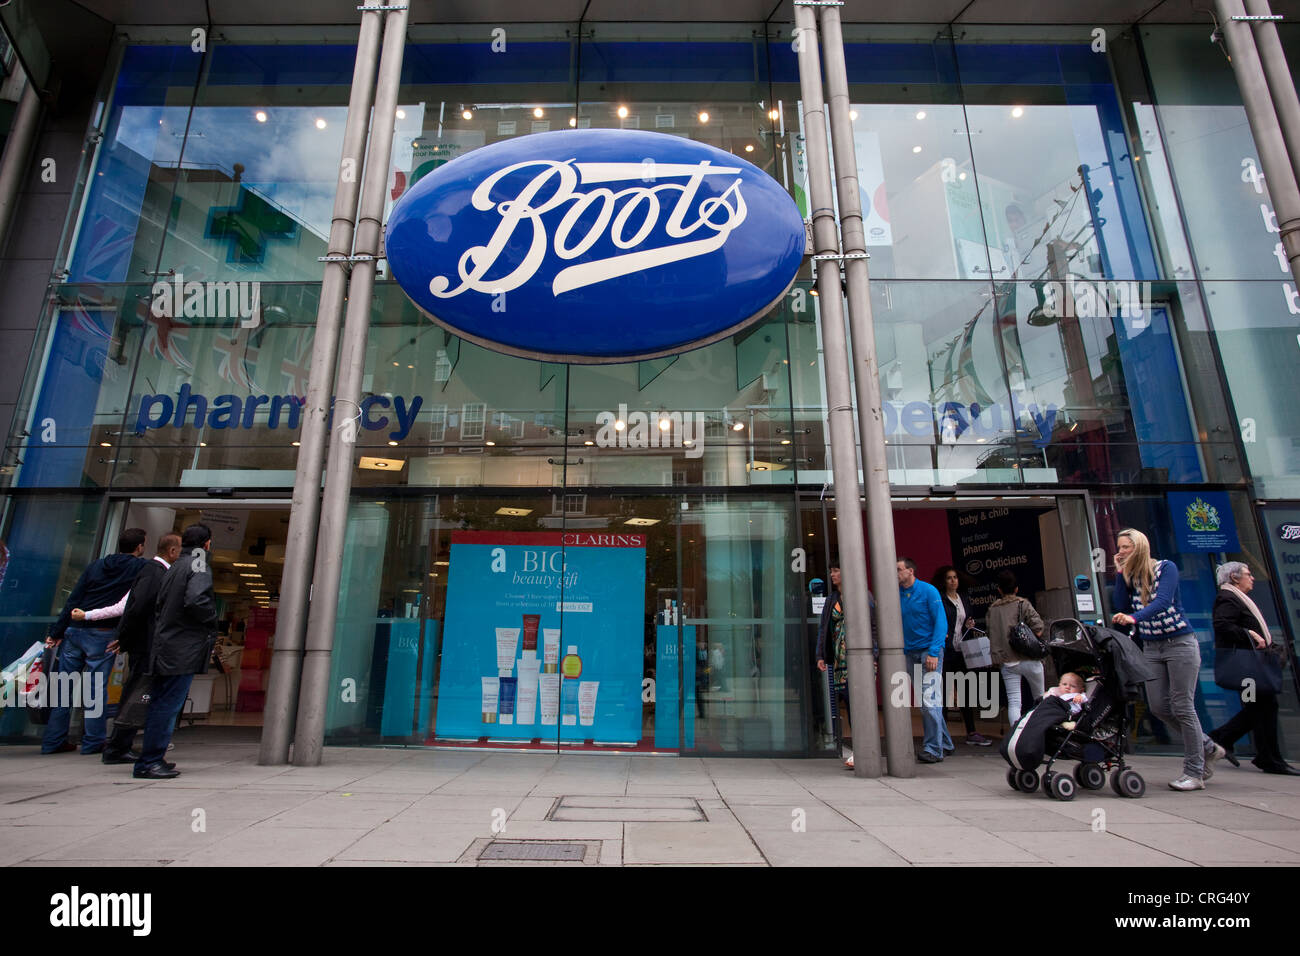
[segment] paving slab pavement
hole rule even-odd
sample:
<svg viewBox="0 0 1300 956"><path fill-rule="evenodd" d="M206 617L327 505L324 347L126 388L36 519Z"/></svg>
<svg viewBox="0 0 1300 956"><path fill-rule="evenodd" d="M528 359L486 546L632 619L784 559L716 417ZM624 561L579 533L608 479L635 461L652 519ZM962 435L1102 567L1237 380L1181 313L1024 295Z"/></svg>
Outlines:
<svg viewBox="0 0 1300 956"><path fill-rule="evenodd" d="M580 861L544 865L925 866L929 865L1170 866L1300 864L1300 778L1263 775L1252 768L1220 768L1204 792L1181 794L1164 788L1180 771L1180 758L1138 756L1132 763L1148 780L1147 796L1139 800L1120 799L1109 790L1080 792L1072 803L1009 790L1003 761L992 752L958 753L939 765L918 767L914 778L857 779L836 760L742 759L479 752L462 750L326 748L321 767L260 767L255 735L239 737L199 732L183 734L171 756L184 773L172 781L134 781L129 766L110 767L79 753L42 756L33 745L0 747L0 866L489 865L478 856L494 844L569 844Z"/></svg>

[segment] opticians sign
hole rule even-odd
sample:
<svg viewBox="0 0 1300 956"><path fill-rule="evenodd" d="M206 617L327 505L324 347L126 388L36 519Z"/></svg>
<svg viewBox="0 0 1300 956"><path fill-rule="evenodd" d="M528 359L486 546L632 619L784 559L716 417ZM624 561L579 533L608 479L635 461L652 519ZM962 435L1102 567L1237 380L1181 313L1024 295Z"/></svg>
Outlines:
<svg viewBox="0 0 1300 956"><path fill-rule="evenodd" d="M413 302L436 322L464 338L495 350L524 357L588 364L628 361L672 354L728 337L768 311L791 287L805 250L805 231L799 211L785 189L762 170L730 153L676 136L632 130L565 130L516 138L477 149L434 170L403 195L388 218L385 251L394 277Z"/></svg>

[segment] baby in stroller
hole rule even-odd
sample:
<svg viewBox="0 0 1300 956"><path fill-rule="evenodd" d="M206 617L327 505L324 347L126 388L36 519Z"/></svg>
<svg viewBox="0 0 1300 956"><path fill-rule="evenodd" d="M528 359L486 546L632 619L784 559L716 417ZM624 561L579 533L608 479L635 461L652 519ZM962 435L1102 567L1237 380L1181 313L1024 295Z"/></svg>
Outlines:
<svg viewBox="0 0 1300 956"><path fill-rule="evenodd" d="M1125 766L1124 755L1127 734L1124 705L1127 689L1115 670L1115 638L1127 638L1074 622L1055 622L1049 648L1061 679L1021 718L1001 744L1001 753L1010 766L1006 778L1011 788L1024 792L1034 792L1039 786L1038 767L1045 762L1042 779L1045 794L1059 800L1072 800L1078 787L1097 791L1105 785L1107 770L1114 770L1109 781L1117 796L1141 797L1146 786L1139 774ZM1080 761L1071 775L1052 770L1054 760Z"/></svg>

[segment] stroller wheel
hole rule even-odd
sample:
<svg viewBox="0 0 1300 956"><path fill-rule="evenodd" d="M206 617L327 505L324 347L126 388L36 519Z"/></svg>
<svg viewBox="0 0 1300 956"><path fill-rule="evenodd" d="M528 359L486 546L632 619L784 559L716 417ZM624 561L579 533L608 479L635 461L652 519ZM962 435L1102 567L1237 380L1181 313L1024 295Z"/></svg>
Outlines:
<svg viewBox="0 0 1300 956"><path fill-rule="evenodd" d="M1031 793L1037 790L1039 785L1039 778L1036 771L1019 771L1017 774L1018 789L1027 793Z"/></svg>
<svg viewBox="0 0 1300 956"><path fill-rule="evenodd" d="M1074 778L1081 788L1092 790L1099 790L1103 788L1106 782L1106 776L1102 767L1095 763L1083 763L1076 766L1074 770Z"/></svg>
<svg viewBox="0 0 1300 956"><path fill-rule="evenodd" d="M1053 794L1053 784L1056 777L1060 776L1059 771L1048 770L1043 773L1041 779L1043 795L1048 798L1052 798Z"/></svg>
<svg viewBox="0 0 1300 956"><path fill-rule="evenodd" d="M1123 769L1111 775L1110 782L1112 790L1120 797L1139 799L1145 792L1145 781L1137 772L1130 769Z"/></svg>
<svg viewBox="0 0 1300 956"><path fill-rule="evenodd" d="M1051 796L1060 801L1072 801L1076 793L1076 784L1072 777L1063 773L1052 774L1049 790Z"/></svg>
<svg viewBox="0 0 1300 956"><path fill-rule="evenodd" d="M1007 782L1013 790L1019 791L1020 787L1018 781L1018 776L1019 772L1014 768L1009 768L1006 775Z"/></svg>

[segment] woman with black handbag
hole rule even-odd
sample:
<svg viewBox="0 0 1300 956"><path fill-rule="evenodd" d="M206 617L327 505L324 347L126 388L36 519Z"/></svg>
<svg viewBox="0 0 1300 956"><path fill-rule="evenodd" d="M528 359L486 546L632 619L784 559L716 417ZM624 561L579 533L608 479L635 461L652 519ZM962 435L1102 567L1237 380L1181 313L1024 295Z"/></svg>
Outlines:
<svg viewBox="0 0 1300 956"><path fill-rule="evenodd" d="M1033 638L1040 639L1046 624L1028 600L1018 595L1018 582L1011 571L1001 571L997 577L998 599L991 604L986 613L986 628L991 646L994 665L1000 667L1001 677L1007 698L1009 726L1014 726L1021 716L1021 678L1029 684L1031 698L1027 710L1044 694L1045 682L1042 660L1047 651L1040 646L1018 649L1012 644L1011 631L1023 625L1031 632Z"/></svg>
<svg viewBox="0 0 1300 956"><path fill-rule="evenodd" d="M1216 684L1242 695L1242 709L1227 722L1209 733L1210 738L1226 750L1226 758L1235 766L1240 765L1232 751L1234 743L1247 732L1253 731L1257 755L1252 762L1265 773L1300 775L1300 770L1288 765L1280 750L1278 739L1278 697L1284 660L1273 645L1268 626L1254 601L1248 596L1254 585L1254 575L1245 563L1233 561L1220 566L1215 574L1219 588L1213 608L1213 620L1216 654Z"/></svg>
<svg viewBox="0 0 1300 956"><path fill-rule="evenodd" d="M960 590L960 577L955 567L949 565L938 568L930 581L943 598L942 604L946 613L948 632L942 671L946 675L967 672L965 658L959 646L963 636L974 624L971 608L965 596ZM993 741L977 732L975 721L976 708L969 702L963 702L958 707L964 723L967 745L989 747ZM958 680L953 686L969 686Z"/></svg>

